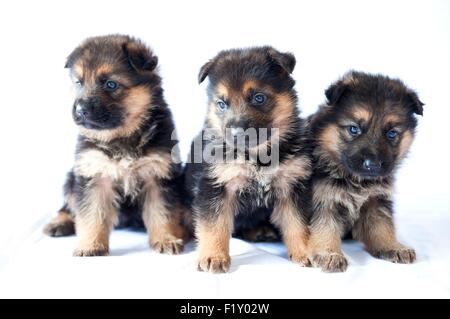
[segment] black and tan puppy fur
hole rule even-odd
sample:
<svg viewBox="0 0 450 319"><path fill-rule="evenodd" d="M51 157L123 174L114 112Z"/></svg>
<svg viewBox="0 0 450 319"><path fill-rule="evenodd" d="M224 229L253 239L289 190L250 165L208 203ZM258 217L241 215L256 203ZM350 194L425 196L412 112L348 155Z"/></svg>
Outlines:
<svg viewBox="0 0 450 319"><path fill-rule="evenodd" d="M99 256L109 254L109 235L115 225L132 226L143 222L149 233L149 244L155 250L164 253L180 253L186 236L184 211L180 204L181 164L171 156L177 141L171 139L174 127L171 113L164 99L161 79L156 70L158 60L151 50L138 40L127 36L113 35L89 38L71 53L66 64L75 83L77 93L72 110L72 116L80 131L76 151L75 163L67 178L64 189L65 202L58 214L45 228L44 232L51 236L66 236L76 232L80 239L79 245L74 252L74 256Z"/></svg>
<svg viewBox="0 0 450 319"><path fill-rule="evenodd" d="M313 201L313 215L310 228L311 234L309 246L313 265L329 272L345 271L348 263L341 250L341 237L349 235L362 242L369 253L376 257L398 263L412 263L416 258L415 251L399 243L396 237L393 221L393 201L392 196L395 171L406 155L414 137L417 123L416 114L423 115L423 106L416 93L404 85L401 81L380 75L372 75L359 72L350 72L326 90L327 103L310 119L309 125L314 139L313 162L314 172L312 177Z"/></svg>
<svg viewBox="0 0 450 319"><path fill-rule="evenodd" d="M201 68L199 76L199 83L209 76L208 97L208 109L204 129L212 129L220 136L224 135L227 129L238 128L245 130L251 128L279 129L275 136L269 136L264 140L258 135L259 142L258 146L246 150L250 155L243 163L238 153L232 161L224 161L193 163L194 145L191 151L191 157L186 167L186 189L191 192L187 197L194 213L199 251L198 267L199 271L227 272L230 266L229 241L234 229L237 233L245 232L245 226L250 219L250 232L261 222L262 227L277 227L280 231L288 250L289 258L301 264L309 264L305 247L308 235L307 224L308 214L307 185L310 175L310 161L304 138L304 122L298 117L297 98L291 73L295 65L295 57L289 53L281 53L270 47L261 47L246 49L236 49L221 52ZM273 148L277 140L279 145L279 165L273 166L260 163L257 156L251 156L257 152L260 145L269 145ZM227 142L214 146L223 149L224 153L233 153L234 147ZM215 143L212 139L202 138L203 149ZM271 225L265 222L270 219Z"/></svg>

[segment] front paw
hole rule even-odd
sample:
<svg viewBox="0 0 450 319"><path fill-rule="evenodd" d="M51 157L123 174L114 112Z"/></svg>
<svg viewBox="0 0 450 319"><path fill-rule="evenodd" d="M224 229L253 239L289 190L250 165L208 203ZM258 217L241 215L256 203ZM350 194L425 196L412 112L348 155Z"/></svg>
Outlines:
<svg viewBox="0 0 450 319"><path fill-rule="evenodd" d="M103 248L99 247L98 248L94 247L90 248L78 248L74 250L73 255L73 256L78 257L84 257L103 256L107 256L109 255L109 251L107 248Z"/></svg>
<svg viewBox="0 0 450 319"><path fill-rule="evenodd" d="M393 262L394 263L399 263L408 264L413 263L416 259L416 254L415 250L410 248L404 247L400 248L387 250L383 250L373 253L374 256L378 258Z"/></svg>
<svg viewBox="0 0 450 319"><path fill-rule="evenodd" d="M321 253L319 254L315 254L312 258L312 263L314 267L318 267L322 269L322 271L327 272L342 272L346 271L348 264L347 260L343 254L339 253Z"/></svg>
<svg viewBox="0 0 450 319"><path fill-rule="evenodd" d="M184 243L182 239L174 237L167 237L165 238L156 238L151 240L150 243L150 247L154 250L160 253L163 253L172 255L179 254L183 251L184 247Z"/></svg>
<svg viewBox="0 0 450 319"><path fill-rule="evenodd" d="M216 273L225 273L229 271L231 260L230 256L226 255L217 255L215 256L201 256L198 261L198 270L200 271Z"/></svg>
<svg viewBox="0 0 450 319"><path fill-rule="evenodd" d="M289 254L289 259L294 262L298 264L303 267L311 267L311 262L309 258L305 255L297 253L292 253L294 254Z"/></svg>

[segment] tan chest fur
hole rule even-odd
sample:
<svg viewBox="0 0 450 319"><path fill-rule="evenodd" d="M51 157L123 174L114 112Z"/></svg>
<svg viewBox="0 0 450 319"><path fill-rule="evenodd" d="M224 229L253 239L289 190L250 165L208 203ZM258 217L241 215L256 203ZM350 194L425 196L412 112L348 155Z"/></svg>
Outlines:
<svg viewBox="0 0 450 319"><path fill-rule="evenodd" d="M391 187L385 187L382 185L377 185L365 188L343 187L335 184L329 180L323 180L316 183L313 187L313 202L315 207L321 207L325 209L333 207L338 204L346 208L347 212L343 212L352 224L360 217L360 209L368 199L372 197L383 196L390 197L392 192Z"/></svg>
<svg viewBox="0 0 450 319"><path fill-rule="evenodd" d="M214 178L216 182L223 185L231 192L241 191L246 189L253 182L257 182L259 190L264 193L271 191L276 192L278 196L288 196L292 189L292 185L300 179L303 180L309 177L310 173L310 160L306 157L295 157L285 161L278 166L270 167L259 167L255 164L250 162L235 161L224 163L220 163L213 166L210 172L210 176Z"/></svg>
<svg viewBox="0 0 450 319"><path fill-rule="evenodd" d="M170 173L171 161L170 154L156 151L150 153L145 156L137 158L129 157L110 157L99 150L87 150L82 152L77 156L74 167L74 174L89 178L108 179L121 187L126 195L136 195L140 183L152 182L156 179L169 177Z"/></svg>

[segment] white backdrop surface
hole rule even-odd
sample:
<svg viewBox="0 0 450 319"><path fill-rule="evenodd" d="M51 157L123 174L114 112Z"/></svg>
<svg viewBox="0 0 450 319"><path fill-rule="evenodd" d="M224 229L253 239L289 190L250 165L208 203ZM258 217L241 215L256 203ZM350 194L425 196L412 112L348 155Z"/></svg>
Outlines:
<svg viewBox="0 0 450 319"><path fill-rule="evenodd" d="M0 2L0 86L1 90L0 221L0 297L341 297L450 297L450 211L449 168L450 12L450 1L242 1L114 1L24 1ZM196 84L199 67L221 49L270 44L281 50L294 52L298 62L294 72L303 116L312 113L324 99L323 91L333 81L350 69L381 73L400 78L417 91L426 106L410 156L399 171L396 196L396 216L401 239L418 250L418 262L413 265L396 265L373 259L357 243L349 242L343 247L351 263L346 274L328 275L314 269L305 269L287 262L283 245L254 245L237 240L232 241L232 269L230 274L218 276L196 273L194 244L181 256L161 256L147 250L145 235L122 231L112 234L112 257L78 259L70 257L76 238L52 239L40 235L42 225L62 204L61 186L72 163L77 131L70 114L73 93L67 71L63 68L66 56L86 37L111 33L123 33L137 36L150 45L158 56L167 99L173 111L181 143L182 155L186 156L190 141L202 125L206 108L205 86Z"/></svg>

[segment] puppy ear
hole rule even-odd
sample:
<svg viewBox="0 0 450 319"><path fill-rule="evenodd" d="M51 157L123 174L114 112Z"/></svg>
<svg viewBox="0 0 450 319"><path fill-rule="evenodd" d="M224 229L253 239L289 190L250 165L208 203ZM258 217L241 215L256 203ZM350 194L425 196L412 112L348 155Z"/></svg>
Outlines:
<svg viewBox="0 0 450 319"><path fill-rule="evenodd" d="M330 105L335 105L349 88L346 84L342 83L342 81L339 81L329 86L325 91L325 95L328 101L329 106Z"/></svg>
<svg viewBox="0 0 450 319"><path fill-rule="evenodd" d="M78 59L82 52L82 49L79 47L78 47L67 57L66 62L64 68L72 68L76 60Z"/></svg>
<svg viewBox="0 0 450 319"><path fill-rule="evenodd" d="M296 64L296 60L295 56L291 53L290 52L282 53L272 48L270 48L268 52L269 56L272 60L274 62L278 65L282 67L286 72L291 73L292 73L294 69Z"/></svg>
<svg viewBox="0 0 450 319"><path fill-rule="evenodd" d="M203 82L208 75L210 70L213 65L213 61L211 60L210 60L202 66L199 72L198 77L198 82L199 84Z"/></svg>
<svg viewBox="0 0 450 319"><path fill-rule="evenodd" d="M130 66L137 71L153 71L156 67L158 63L158 57L152 54L151 50L144 45L135 41L131 41L123 44L122 48Z"/></svg>
<svg viewBox="0 0 450 319"><path fill-rule="evenodd" d="M423 116L423 107L425 104L421 102L416 92L410 90L407 95L406 100L407 106L416 114Z"/></svg>

